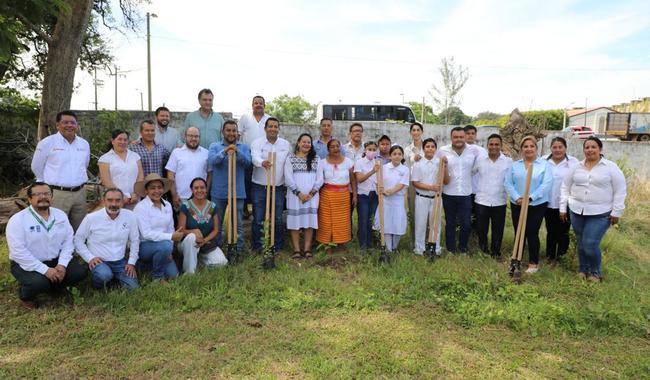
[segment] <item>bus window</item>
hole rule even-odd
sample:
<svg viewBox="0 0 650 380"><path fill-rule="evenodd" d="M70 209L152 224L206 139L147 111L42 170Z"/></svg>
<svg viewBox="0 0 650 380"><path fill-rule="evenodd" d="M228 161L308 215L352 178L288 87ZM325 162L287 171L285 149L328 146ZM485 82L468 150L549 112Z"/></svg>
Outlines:
<svg viewBox="0 0 650 380"><path fill-rule="evenodd" d="M348 118L347 106L332 106L332 114L331 118L334 120L348 120L347 116Z"/></svg>
<svg viewBox="0 0 650 380"><path fill-rule="evenodd" d="M395 115L394 119L396 120L400 120L411 123L415 122L415 118L413 113L411 109L407 107L402 107L398 106L396 107L395 108Z"/></svg>

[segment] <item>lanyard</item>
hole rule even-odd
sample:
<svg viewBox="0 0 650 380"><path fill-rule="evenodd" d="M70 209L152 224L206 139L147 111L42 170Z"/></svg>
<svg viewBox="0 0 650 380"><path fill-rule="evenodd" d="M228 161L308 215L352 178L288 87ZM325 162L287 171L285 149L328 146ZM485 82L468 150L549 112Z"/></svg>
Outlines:
<svg viewBox="0 0 650 380"><path fill-rule="evenodd" d="M50 232L56 221L57 220L53 217L51 221L48 225L46 225L42 218L34 211L32 206L31 205L28 209L32 215L43 228L48 232Z"/></svg>

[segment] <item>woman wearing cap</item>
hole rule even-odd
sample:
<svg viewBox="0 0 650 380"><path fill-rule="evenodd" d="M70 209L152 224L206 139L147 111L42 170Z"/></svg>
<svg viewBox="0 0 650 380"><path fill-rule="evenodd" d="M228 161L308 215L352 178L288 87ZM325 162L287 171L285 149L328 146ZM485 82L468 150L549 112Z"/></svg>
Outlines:
<svg viewBox="0 0 650 380"><path fill-rule="evenodd" d="M228 261L222 251L217 245L217 238L219 230L219 220L216 210L216 204L207 199L207 181L200 177L193 179L190 185L192 196L182 204L178 216L178 225L184 236L180 246L180 250L183 256L183 272L191 274L195 272L199 258L203 265L210 267L227 265Z"/></svg>
<svg viewBox="0 0 650 380"><path fill-rule="evenodd" d="M570 214L570 220L576 235L579 264L579 277L590 281L597 282L601 281L601 256L600 243L609 226L617 224L625 208L626 186L625 176L615 163L606 159L602 155L602 142L598 138L591 136L584 141L583 150L585 157L565 178L561 187L560 204L560 218L566 221Z"/></svg>
<svg viewBox="0 0 650 380"><path fill-rule="evenodd" d="M111 140L108 146L108 151L98 159L98 165L100 173L101 183L105 188L109 188L118 187L124 194L124 208L133 209L139 198L134 192L134 184L144 178L143 169L140 156L135 152L128 150L129 138L128 132L121 130L114 130L111 136Z"/></svg>
<svg viewBox="0 0 650 380"><path fill-rule="evenodd" d="M352 204L356 204L357 193L353 170L354 162L341 154L341 145L339 140L332 139L327 143L328 155L318 163L318 176L323 179L324 184L320 193L318 216L318 228L316 236L317 241L324 244L343 244L351 241L351 219L349 215L350 205L349 187L352 187Z"/></svg>
<svg viewBox="0 0 650 380"><path fill-rule="evenodd" d="M532 136L525 136L520 143L520 151L523 158L515 162L507 173L504 182L505 188L510 197L513 228L517 227L526 184L528 168L532 165L533 169L532 178L530 183L529 200L530 200L527 213L525 234L529 256L529 265L526 272L532 274L538 271L539 254L540 246L539 232L543 218L545 214L548 202L548 198L553 179L551 167L545 159L538 157L538 147L536 138Z"/></svg>
<svg viewBox="0 0 650 380"><path fill-rule="evenodd" d="M174 230L173 211L170 203L162 199L162 195L168 191L170 187L169 181L155 173L151 173L142 180L136 183L135 189L138 194L146 196L135 206L134 210L138 223L140 234L140 249L138 262L142 269L142 264L152 267L152 276L154 280L164 282L178 276L178 270L172 256L174 241L179 241L184 237L183 229Z"/></svg>

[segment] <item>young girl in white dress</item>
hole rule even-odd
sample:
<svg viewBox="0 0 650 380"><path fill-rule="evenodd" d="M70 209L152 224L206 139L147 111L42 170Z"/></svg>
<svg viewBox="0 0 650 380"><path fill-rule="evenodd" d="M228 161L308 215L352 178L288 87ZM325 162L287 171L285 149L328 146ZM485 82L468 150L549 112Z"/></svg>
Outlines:
<svg viewBox="0 0 650 380"><path fill-rule="evenodd" d="M432 210L432 205L436 196L441 196L438 184L440 157L435 155L437 147L435 140L431 138L427 138L423 142L424 157L414 164L412 171L412 184L415 189L414 211L415 231L415 246L414 253L417 255L423 255L426 245L427 228ZM436 250L435 254L440 255L441 251L440 239L441 221L442 211L434 223L438 223L438 233L436 237ZM443 184L447 184L450 178L447 169L443 174ZM442 155L442 159L446 161L446 157Z"/></svg>
<svg viewBox="0 0 650 380"><path fill-rule="evenodd" d="M409 184L409 170L404 164L404 152L401 146L396 145L390 148L390 162L386 163L382 168L383 182L383 187L380 183L378 190L383 193L384 225L384 238L386 247L389 252L395 251L398 247L401 236L405 234L407 227L407 216L404 197ZM379 209L375 217L375 224L374 229L379 231Z"/></svg>

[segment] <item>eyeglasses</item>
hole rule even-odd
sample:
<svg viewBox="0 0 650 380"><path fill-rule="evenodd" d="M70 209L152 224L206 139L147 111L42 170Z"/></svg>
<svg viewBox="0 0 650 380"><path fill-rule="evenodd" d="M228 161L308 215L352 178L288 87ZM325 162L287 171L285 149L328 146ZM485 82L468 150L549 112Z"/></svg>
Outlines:
<svg viewBox="0 0 650 380"><path fill-rule="evenodd" d="M52 195L52 193L50 192L35 192L31 195L34 196L38 198L43 197L51 197Z"/></svg>
<svg viewBox="0 0 650 380"><path fill-rule="evenodd" d="M60 121L61 124L66 125L77 125L77 122L73 120L72 121L68 120L64 120L66 121Z"/></svg>

